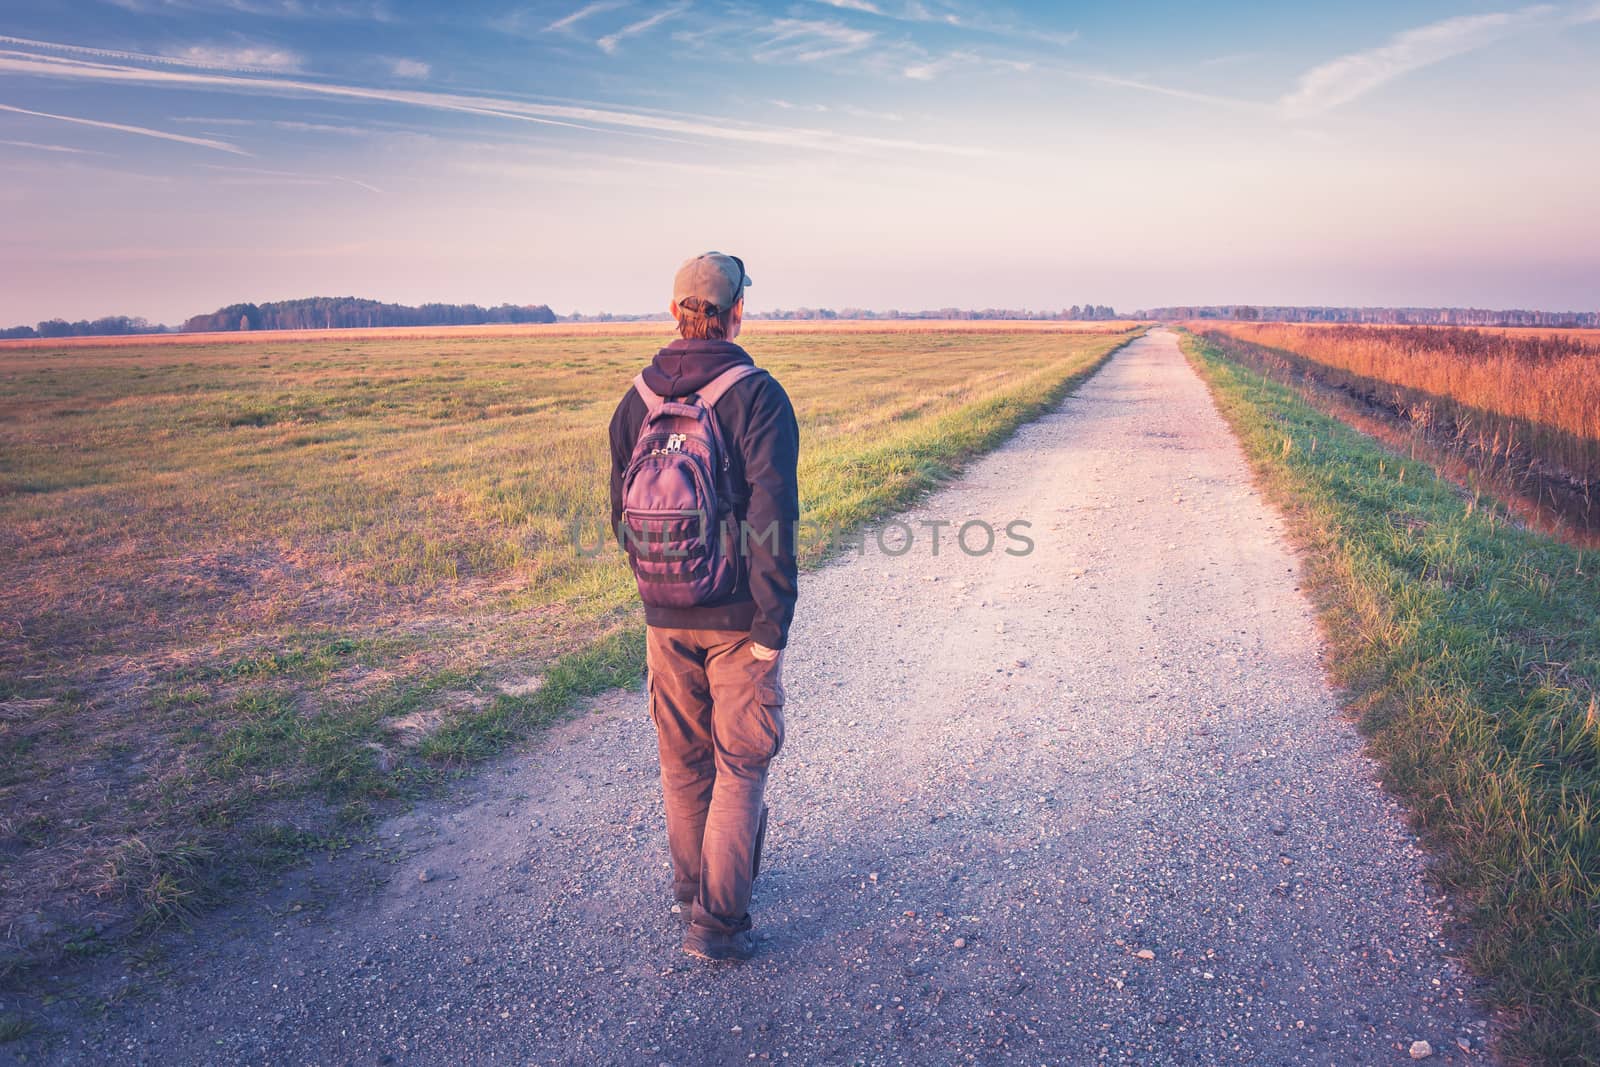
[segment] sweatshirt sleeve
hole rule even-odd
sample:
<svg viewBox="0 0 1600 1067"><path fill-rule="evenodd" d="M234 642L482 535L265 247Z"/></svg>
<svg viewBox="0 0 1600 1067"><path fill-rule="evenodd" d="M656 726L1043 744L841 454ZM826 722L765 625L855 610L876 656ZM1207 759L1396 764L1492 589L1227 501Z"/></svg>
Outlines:
<svg viewBox="0 0 1600 1067"><path fill-rule="evenodd" d="M784 649L797 597L796 539L799 508L797 477L799 430L790 398L776 380L766 376L755 396L740 444L745 461L745 475L750 495L746 512L750 593L758 609L750 632L754 641L772 649Z"/></svg>
<svg viewBox="0 0 1600 1067"><path fill-rule="evenodd" d="M619 526L622 515L622 479L635 445L642 412L636 415L630 411L630 403L637 394L630 391L619 403L612 418L609 429L609 440L611 457L610 486L611 519L610 530L620 540Z"/></svg>

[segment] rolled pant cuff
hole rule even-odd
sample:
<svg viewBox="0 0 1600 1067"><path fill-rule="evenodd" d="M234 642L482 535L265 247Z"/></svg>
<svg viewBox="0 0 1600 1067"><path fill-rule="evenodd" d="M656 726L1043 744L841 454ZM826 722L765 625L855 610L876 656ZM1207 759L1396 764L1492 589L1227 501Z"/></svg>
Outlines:
<svg viewBox="0 0 1600 1067"><path fill-rule="evenodd" d="M694 907L692 915L692 924L719 934L730 935L750 929L753 921L748 913L738 920L728 920L708 912L697 902Z"/></svg>

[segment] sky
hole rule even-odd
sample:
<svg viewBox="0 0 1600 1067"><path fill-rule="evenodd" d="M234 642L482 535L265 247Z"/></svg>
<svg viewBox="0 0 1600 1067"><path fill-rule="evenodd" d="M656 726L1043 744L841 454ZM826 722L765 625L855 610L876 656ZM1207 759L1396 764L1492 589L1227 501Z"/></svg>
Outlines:
<svg viewBox="0 0 1600 1067"><path fill-rule="evenodd" d="M676 264L707 248L740 255L749 266L751 308L1142 307L1187 303L1477 306L1593 310L1600 306L1600 4L1175 2L983 5L972 0L565 0L553 3L477 0L4 0L0 23L0 325L127 313L169 323L234 302L345 294L402 302L547 303L560 313L665 311Z"/></svg>

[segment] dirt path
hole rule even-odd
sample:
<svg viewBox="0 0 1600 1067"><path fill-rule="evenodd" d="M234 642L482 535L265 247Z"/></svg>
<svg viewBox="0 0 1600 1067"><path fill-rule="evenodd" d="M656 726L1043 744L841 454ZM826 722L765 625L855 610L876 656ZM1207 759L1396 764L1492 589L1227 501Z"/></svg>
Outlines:
<svg viewBox="0 0 1600 1067"><path fill-rule="evenodd" d="M466 796L394 820L373 855L305 871L259 906L208 921L161 982L126 997L53 1058L79 1062L461 1063L465 1062L694 1064L788 1059L806 1063L1409 1063L1412 1041L1429 1040L1437 1062L1483 1062L1483 1029L1461 972L1444 954L1439 903L1422 881L1423 860L1323 680L1311 613L1296 588L1296 563L1205 390L1164 331L1134 344L1070 400L908 516L918 537L908 553L850 555L806 579L788 666L789 735L769 792L775 820L755 908L764 954L746 966L704 967L682 956L668 898L652 731L639 693L616 694L485 773ZM966 556L946 528L937 558L921 520L1031 522L1032 554Z"/></svg>

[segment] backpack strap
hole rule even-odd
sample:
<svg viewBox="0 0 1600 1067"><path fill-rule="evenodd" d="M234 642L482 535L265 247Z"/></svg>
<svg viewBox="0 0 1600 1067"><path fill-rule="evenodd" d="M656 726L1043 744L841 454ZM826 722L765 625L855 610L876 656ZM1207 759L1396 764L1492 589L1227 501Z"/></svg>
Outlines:
<svg viewBox="0 0 1600 1067"><path fill-rule="evenodd" d="M634 388L645 402L648 411L652 412L660 408L664 402L664 398L657 394L646 384L643 373L640 372L633 381Z"/></svg>
<svg viewBox="0 0 1600 1067"><path fill-rule="evenodd" d="M714 409L716 403L737 381L754 374L762 373L762 369L751 364L743 364L727 369L695 392L706 409ZM646 384L642 371L633 379L633 387L645 402L648 412L655 412L666 403L666 398L656 393Z"/></svg>
<svg viewBox="0 0 1600 1067"><path fill-rule="evenodd" d="M696 391L702 405L708 409L713 409L720 398L738 381L752 375L762 373L762 369L751 364L742 364L726 370Z"/></svg>

